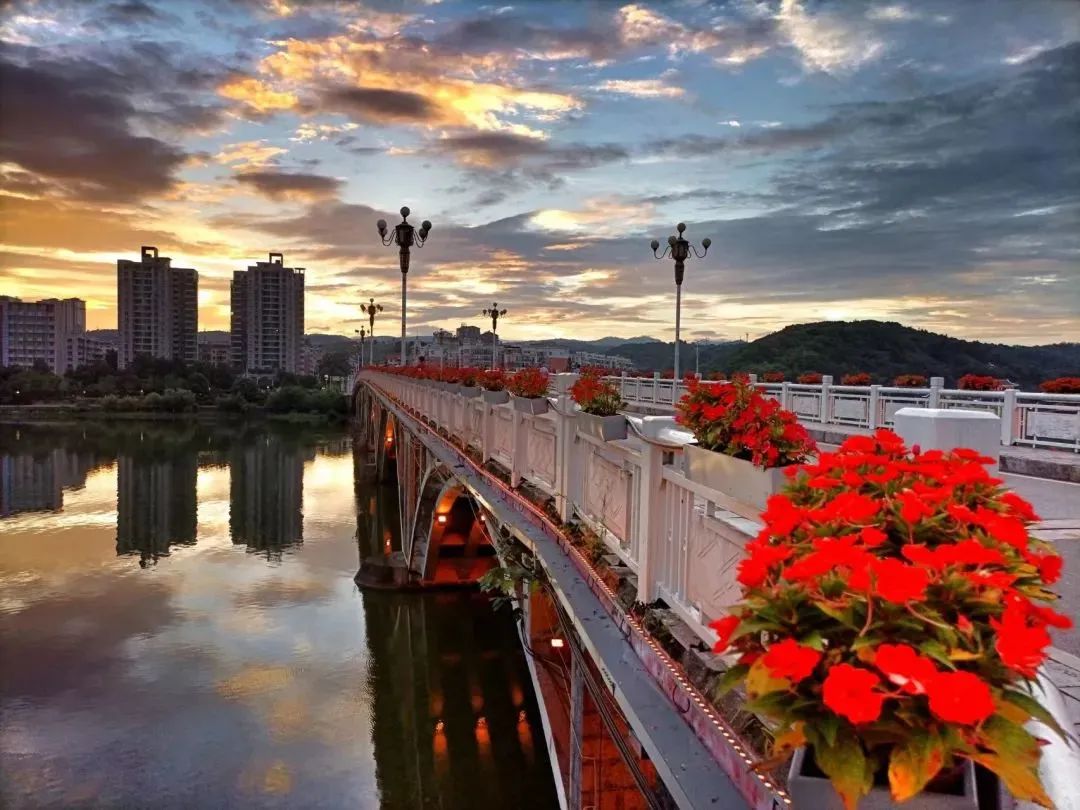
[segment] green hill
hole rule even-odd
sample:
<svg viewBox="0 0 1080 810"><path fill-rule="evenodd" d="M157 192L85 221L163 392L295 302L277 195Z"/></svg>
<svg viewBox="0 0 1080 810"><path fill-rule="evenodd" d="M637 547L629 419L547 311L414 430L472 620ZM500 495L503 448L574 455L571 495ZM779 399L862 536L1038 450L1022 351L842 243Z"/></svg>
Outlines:
<svg viewBox="0 0 1080 810"><path fill-rule="evenodd" d="M837 382L843 374L864 371L871 374L875 382L889 385L897 374L910 373L945 377L947 386L954 386L959 377L968 373L985 374L1011 380L1027 390L1036 390L1039 383L1049 378L1080 375L1080 343L1062 343L1039 346L1013 346L962 340L890 322L864 320L849 322L833 321L793 325L730 351L715 353L702 351L702 368L712 370L762 372L772 370L783 371L790 381L803 372L812 371L833 375Z"/></svg>

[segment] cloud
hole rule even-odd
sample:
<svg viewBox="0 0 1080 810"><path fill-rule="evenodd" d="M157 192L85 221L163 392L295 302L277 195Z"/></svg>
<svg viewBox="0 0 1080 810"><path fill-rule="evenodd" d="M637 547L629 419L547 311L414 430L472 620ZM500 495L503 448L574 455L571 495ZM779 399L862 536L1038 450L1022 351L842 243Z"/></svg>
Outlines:
<svg viewBox="0 0 1080 810"><path fill-rule="evenodd" d="M123 91L123 79L91 62L54 63L38 59L31 64L20 64L0 59L0 107L4 132L0 142L0 159L66 186L77 195L99 199L127 199L166 192L174 182L174 173L189 156L183 149L156 138L134 133L127 122L137 111Z"/></svg>
<svg viewBox="0 0 1080 810"><path fill-rule="evenodd" d="M685 95L685 89L668 83L665 79L640 79L636 80L620 79L609 79L600 83L595 89L599 91L638 98L677 98Z"/></svg>
<svg viewBox="0 0 1080 810"><path fill-rule="evenodd" d="M260 140L240 142L223 146L213 159L222 165L236 164L235 168L240 169L262 166L270 162L276 157L283 154L287 154L288 150L284 148L267 144L264 138Z"/></svg>
<svg viewBox="0 0 1080 810"><path fill-rule="evenodd" d="M429 124L440 118L440 111L437 104L420 94L408 91L367 87L341 86L327 88L320 96L320 106L329 111L344 113L352 118L373 123L414 123Z"/></svg>
<svg viewBox="0 0 1080 810"><path fill-rule="evenodd" d="M274 200L287 199L312 199L333 197L342 186L342 181L335 178L314 174L273 170L250 170L237 173L234 177L238 183L249 187L261 194Z"/></svg>
<svg viewBox="0 0 1080 810"><path fill-rule="evenodd" d="M799 0L782 0L776 16L780 34L785 38L786 42L798 52L805 70L832 73L851 71L878 58L885 51L885 43L875 35L873 31L835 13L820 10L812 14L805 9Z"/></svg>

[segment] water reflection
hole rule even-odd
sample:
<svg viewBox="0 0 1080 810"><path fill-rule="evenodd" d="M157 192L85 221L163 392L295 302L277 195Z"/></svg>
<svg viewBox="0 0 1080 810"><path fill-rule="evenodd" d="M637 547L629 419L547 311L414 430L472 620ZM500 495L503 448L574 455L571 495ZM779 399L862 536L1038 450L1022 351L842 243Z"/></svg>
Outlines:
<svg viewBox="0 0 1080 810"><path fill-rule="evenodd" d="M377 548L399 548L396 491L366 482L346 434L305 429L117 424L85 429L0 429L0 717L0 807L84 806L423 807L554 807L555 801L524 665L507 616L493 614L485 600L462 594L426 596L358 592L352 580L359 558Z"/></svg>

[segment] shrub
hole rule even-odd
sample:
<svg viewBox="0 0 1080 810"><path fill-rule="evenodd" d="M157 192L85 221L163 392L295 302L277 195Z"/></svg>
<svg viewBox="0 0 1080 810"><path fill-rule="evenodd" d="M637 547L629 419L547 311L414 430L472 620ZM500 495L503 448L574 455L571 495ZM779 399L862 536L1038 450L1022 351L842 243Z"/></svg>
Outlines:
<svg viewBox="0 0 1080 810"><path fill-rule="evenodd" d="M716 371L710 374L708 379L712 381L726 381L727 379L726 375L722 372Z"/></svg>
<svg viewBox="0 0 1080 810"><path fill-rule="evenodd" d="M741 654L724 687L744 679L753 709L776 723L773 755L805 743L850 808L871 789L875 774L887 772L894 798L900 802L919 792L941 770L966 757L996 772L1015 798L1046 802L1037 774L1040 743L1023 725L1033 717L1056 729L1058 724L1025 690L1025 681L1034 678L1051 642L1047 627L1070 627L1068 618L1039 603L1057 598L1045 588L1060 579L1061 559L1049 544L1029 536L1028 526L1038 519L1028 502L1005 490L983 465L991 461L971 451L910 453L896 434L882 429L873 436L855 437L796 473L784 493L771 497L762 516L765 526L737 568L743 596L732 615L711 624L719 636L717 652L732 646Z"/></svg>
<svg viewBox="0 0 1080 810"><path fill-rule="evenodd" d="M913 388L926 387L929 381L925 375L913 374L904 374L897 376L894 380L894 386L899 387L908 387Z"/></svg>
<svg viewBox="0 0 1080 810"><path fill-rule="evenodd" d="M767 371L762 376L762 381L768 383L782 383L785 379L784 373L780 371Z"/></svg>
<svg viewBox="0 0 1080 810"><path fill-rule="evenodd" d="M1060 377L1055 379L1046 381L1040 384L1040 388L1044 393L1063 394L1080 394L1080 377Z"/></svg>
<svg viewBox="0 0 1080 810"><path fill-rule="evenodd" d="M248 412L252 406L244 397L239 394L234 393L223 395L217 398L215 404L218 409L226 413L244 414Z"/></svg>
<svg viewBox="0 0 1080 810"><path fill-rule="evenodd" d="M807 372L802 374L797 379L797 383L802 384L817 385L822 383L823 379L823 375L818 372Z"/></svg>
<svg viewBox="0 0 1080 810"><path fill-rule="evenodd" d="M1001 381L994 377L987 375L966 374L959 379L958 384L958 388L962 390L993 391L1001 390L1002 386Z"/></svg>
<svg viewBox="0 0 1080 810"><path fill-rule="evenodd" d="M733 382L750 383L750 376L748 372L736 371L730 374L730 380Z"/></svg>
<svg viewBox="0 0 1080 810"><path fill-rule="evenodd" d="M299 386L284 386L271 392L266 401L266 409L272 413L285 413L305 410L307 406L307 391Z"/></svg>
<svg viewBox="0 0 1080 810"><path fill-rule="evenodd" d="M465 367L460 369L460 374L459 381L461 385L468 387L477 387L479 383L478 379L481 372L478 369L470 367Z"/></svg>
<svg viewBox="0 0 1080 810"><path fill-rule="evenodd" d="M688 392L678 403L676 421L691 429L700 447L751 461L758 466L769 468L801 463L815 448L815 444L792 412L783 409L775 400L768 398L747 383L736 381L729 384L705 383L696 382L690 385Z"/></svg>
<svg viewBox="0 0 1080 810"><path fill-rule="evenodd" d="M622 404L619 388L613 382L603 379L599 374L595 373L582 373L570 388L571 397L580 407L583 412L599 416L610 416L616 414Z"/></svg>
<svg viewBox="0 0 1080 810"><path fill-rule="evenodd" d="M872 384L872 379L870 374L865 372L858 372L844 375L841 379L841 384L847 386L867 386Z"/></svg>
<svg viewBox="0 0 1080 810"><path fill-rule="evenodd" d="M549 379L548 373L538 368L525 368L513 373L505 385L512 395L527 398L537 398L546 396Z"/></svg>
<svg viewBox="0 0 1080 810"><path fill-rule="evenodd" d="M478 372L477 381L482 389L490 391L502 391L506 389L507 381L505 372L499 369L489 369Z"/></svg>

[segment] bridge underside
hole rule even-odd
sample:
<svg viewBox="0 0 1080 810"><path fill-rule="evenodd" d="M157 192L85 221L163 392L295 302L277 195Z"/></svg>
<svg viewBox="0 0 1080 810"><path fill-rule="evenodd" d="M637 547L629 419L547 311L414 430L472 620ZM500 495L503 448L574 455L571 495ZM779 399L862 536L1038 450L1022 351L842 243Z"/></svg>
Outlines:
<svg viewBox="0 0 1080 810"><path fill-rule="evenodd" d="M487 572L499 564L482 511L467 489L456 479L447 465L434 456L413 432L402 429L393 413L365 388L356 393L356 408L362 445L373 454L377 482L399 488L401 550L388 549L363 561L358 576L360 584L375 587L410 588L474 587Z"/></svg>

